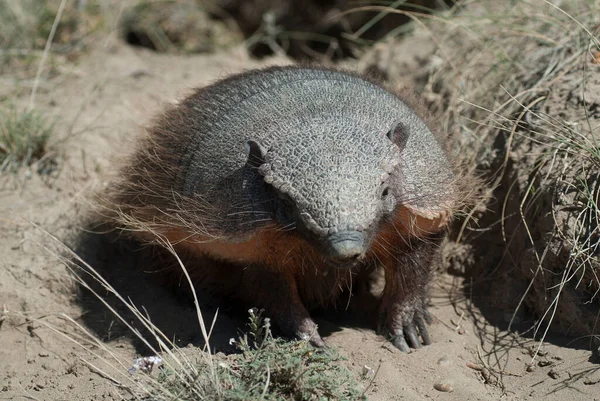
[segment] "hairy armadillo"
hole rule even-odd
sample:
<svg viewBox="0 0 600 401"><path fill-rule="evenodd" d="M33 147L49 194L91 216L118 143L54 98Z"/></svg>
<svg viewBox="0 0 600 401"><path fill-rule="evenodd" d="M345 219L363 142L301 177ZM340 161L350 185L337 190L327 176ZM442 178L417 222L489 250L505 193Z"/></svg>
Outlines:
<svg viewBox="0 0 600 401"><path fill-rule="evenodd" d="M386 283L380 302L380 326L402 352L430 343L426 300L432 260L455 206L456 192L451 166L441 146L423 120L397 95L376 82L353 73L317 67L275 67L238 74L201 89L166 111L140 142L137 151L123 171L124 178L115 188L114 202L118 205L120 222L142 241L158 237L174 245L175 249L215 261L237 297L250 306L261 307L285 333L309 339L317 346L324 344L307 309L332 304L361 272L383 268ZM198 282L216 286L206 262L186 266Z"/></svg>

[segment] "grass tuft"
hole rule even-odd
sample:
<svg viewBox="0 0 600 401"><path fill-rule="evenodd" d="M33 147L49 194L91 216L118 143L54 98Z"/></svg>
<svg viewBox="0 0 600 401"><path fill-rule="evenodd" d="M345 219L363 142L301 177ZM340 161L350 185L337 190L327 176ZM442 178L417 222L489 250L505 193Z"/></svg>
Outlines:
<svg viewBox="0 0 600 401"><path fill-rule="evenodd" d="M11 171L23 166L28 166L44 157L48 149L48 140L52 132L53 126L44 115L35 110L21 112L15 106L4 110L0 111L0 172Z"/></svg>
<svg viewBox="0 0 600 401"><path fill-rule="evenodd" d="M304 340L292 341L272 337L269 318L264 318L261 311L252 308L249 312L248 333L242 335L235 343L242 354L235 355L229 363L218 363L216 369L220 384L220 389L210 387L210 372L207 365L197 367L197 374L191 383L184 381L168 369L162 369L157 381L172 393L178 395L178 399L183 401L194 400L198 393L210 398L236 401L263 400L365 400L349 371L340 365L341 357L333 350L317 350Z"/></svg>

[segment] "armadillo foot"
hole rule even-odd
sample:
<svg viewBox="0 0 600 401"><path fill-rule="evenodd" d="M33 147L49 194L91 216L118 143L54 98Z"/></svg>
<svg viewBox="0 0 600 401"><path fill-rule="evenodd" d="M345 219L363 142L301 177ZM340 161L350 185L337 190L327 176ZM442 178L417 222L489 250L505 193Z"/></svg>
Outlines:
<svg viewBox="0 0 600 401"><path fill-rule="evenodd" d="M305 318L298 322L296 330L294 330L296 337L302 340L308 340L312 346L319 348L325 347L325 343L321 337L318 332L316 323L310 318Z"/></svg>
<svg viewBox="0 0 600 401"><path fill-rule="evenodd" d="M299 295L297 284L293 276L283 274L258 267L251 267L244 270L243 286L238 290L242 299L249 304L253 304L265 310L265 315L271 318L273 322L285 336L293 337L309 341L314 347L321 347L325 345L317 330L317 326L310 315Z"/></svg>
<svg viewBox="0 0 600 401"><path fill-rule="evenodd" d="M425 345L432 344L426 325L431 324L432 320L426 306L426 302L422 299L415 300L388 304L386 310L383 310L382 319L386 326L384 330L378 330L387 332L389 338L396 348L406 353L410 352L410 348L418 349Z"/></svg>

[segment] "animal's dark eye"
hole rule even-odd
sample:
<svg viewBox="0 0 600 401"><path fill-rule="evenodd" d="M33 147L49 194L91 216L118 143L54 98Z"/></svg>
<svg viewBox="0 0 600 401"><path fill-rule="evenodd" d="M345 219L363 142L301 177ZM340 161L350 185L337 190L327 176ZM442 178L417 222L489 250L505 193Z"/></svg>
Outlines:
<svg viewBox="0 0 600 401"><path fill-rule="evenodd" d="M293 209L294 204L293 203L290 199L286 198L282 198L281 201L284 207L289 210Z"/></svg>
<svg viewBox="0 0 600 401"><path fill-rule="evenodd" d="M381 193L381 197L382 199L387 197L389 194L389 187L385 187L382 191Z"/></svg>
<svg viewBox="0 0 600 401"><path fill-rule="evenodd" d="M409 135L407 127L401 122L396 122L393 126L387 133L387 137L393 142L401 149L404 149L408 140Z"/></svg>

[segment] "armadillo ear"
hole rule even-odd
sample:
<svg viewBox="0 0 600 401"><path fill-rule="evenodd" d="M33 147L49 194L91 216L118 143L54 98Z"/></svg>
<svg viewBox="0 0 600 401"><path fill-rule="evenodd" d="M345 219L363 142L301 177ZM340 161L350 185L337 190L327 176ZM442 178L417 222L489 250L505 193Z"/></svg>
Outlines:
<svg viewBox="0 0 600 401"><path fill-rule="evenodd" d="M401 122L396 122L387 134L387 137L400 148L401 152L405 147L409 137L408 129L406 125Z"/></svg>
<svg viewBox="0 0 600 401"><path fill-rule="evenodd" d="M248 156L247 158L248 164L254 167L258 167L265 162L264 157L266 153L265 149L259 144L252 140L248 140L247 145Z"/></svg>

